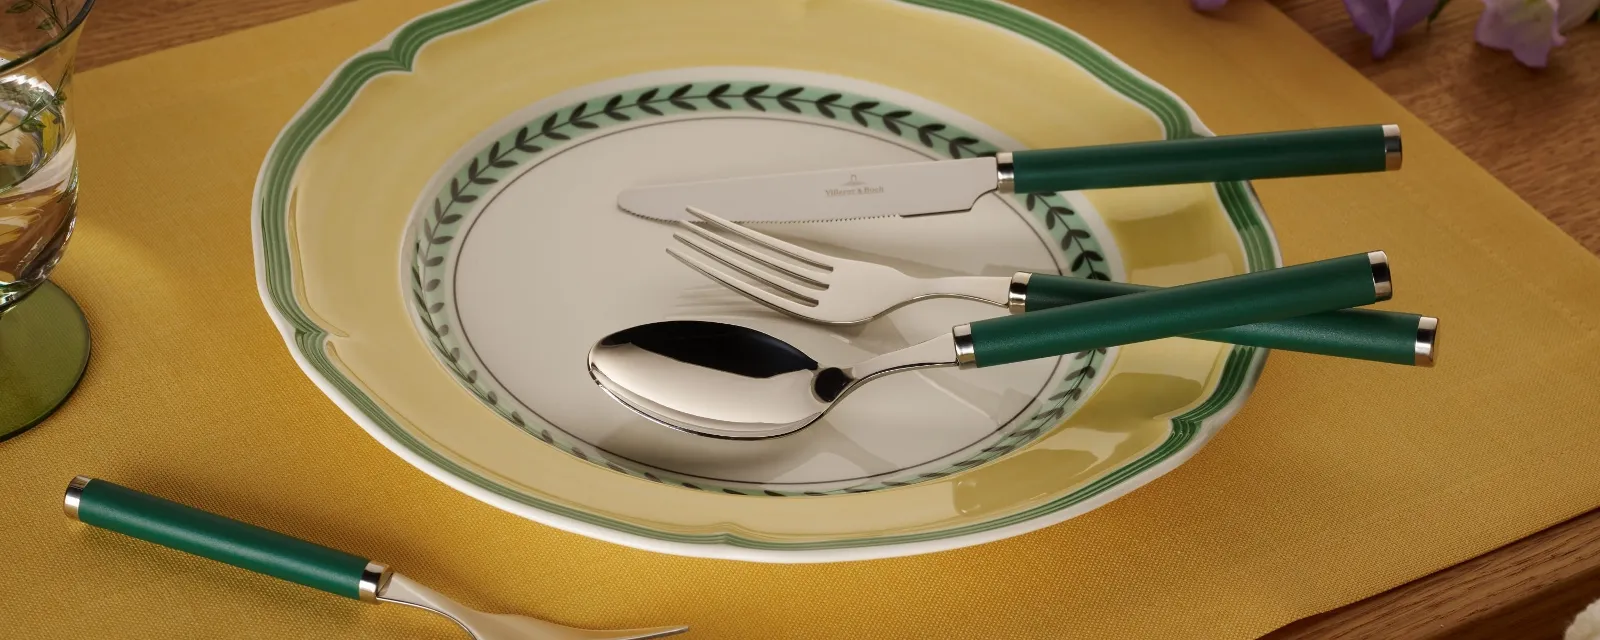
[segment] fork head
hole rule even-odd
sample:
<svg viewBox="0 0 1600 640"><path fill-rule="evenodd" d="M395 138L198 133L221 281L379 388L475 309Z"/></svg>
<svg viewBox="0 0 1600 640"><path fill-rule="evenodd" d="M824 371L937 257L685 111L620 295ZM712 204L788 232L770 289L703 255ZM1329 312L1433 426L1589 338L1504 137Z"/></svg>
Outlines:
<svg viewBox="0 0 1600 640"><path fill-rule="evenodd" d="M507 614L489 614L469 608L399 573L392 573L376 598L382 602L389 602L424 609L446 617L462 628L475 640L646 640L671 636L687 631L688 626L679 626L615 630L599 630L579 629L529 617Z"/></svg>
<svg viewBox="0 0 1600 640"><path fill-rule="evenodd" d="M752 230L691 206L686 210L706 224L702 227L686 220L679 223L684 229L673 236L693 252L669 246L667 252L695 271L763 305L783 313L824 324L851 325L867 322L915 299L921 292L916 279L888 266L825 255Z"/></svg>

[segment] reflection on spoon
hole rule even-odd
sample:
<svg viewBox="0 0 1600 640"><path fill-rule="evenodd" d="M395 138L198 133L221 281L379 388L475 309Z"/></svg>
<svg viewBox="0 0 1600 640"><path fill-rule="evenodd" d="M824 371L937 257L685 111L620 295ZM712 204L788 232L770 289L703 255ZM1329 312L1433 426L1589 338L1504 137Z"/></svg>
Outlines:
<svg viewBox="0 0 1600 640"><path fill-rule="evenodd" d="M736 439L762 439L790 434L817 421L841 399L865 382L878 376L918 368L956 365L955 337L948 334L847 367L824 366L789 344L755 329L714 322L679 320L640 325L606 336L591 349L588 366L592 377L610 396L655 422L699 435Z"/></svg>

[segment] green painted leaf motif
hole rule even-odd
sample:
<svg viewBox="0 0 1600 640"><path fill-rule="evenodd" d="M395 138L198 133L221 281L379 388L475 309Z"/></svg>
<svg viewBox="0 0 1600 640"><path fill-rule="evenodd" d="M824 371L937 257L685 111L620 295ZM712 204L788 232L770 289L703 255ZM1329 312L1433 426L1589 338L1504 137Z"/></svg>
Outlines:
<svg viewBox="0 0 1600 640"><path fill-rule="evenodd" d="M831 119L836 119L835 113L829 106L844 97L837 93L832 93L824 96L816 100L813 105L821 115Z"/></svg>
<svg viewBox="0 0 1600 640"><path fill-rule="evenodd" d="M1064 415L1064 409L1061 407L1055 407L1041 412L1032 417L1031 420L1038 421L1052 421L1058 419ZM978 462L982 462L982 460L975 460Z"/></svg>
<svg viewBox="0 0 1600 640"><path fill-rule="evenodd" d="M876 108L880 103L876 101L861 101L851 106L851 114L854 120L860 125L864 127L871 126L867 119L863 114L866 113L871 113L871 109Z"/></svg>
<svg viewBox="0 0 1600 640"><path fill-rule="evenodd" d="M721 98L727 91L731 89L731 85L725 83L716 86L711 91L706 94L706 99L715 106L721 109L726 110L732 109L731 105Z"/></svg>
<svg viewBox="0 0 1600 640"><path fill-rule="evenodd" d="M583 118L588 105L585 101L574 107L568 118L567 123L580 128L589 129L598 128L599 125Z"/></svg>
<svg viewBox="0 0 1600 640"><path fill-rule="evenodd" d="M901 130L900 126L904 124L903 119L912 114L908 111L902 110L895 110L882 115L882 123L885 129L896 135L901 135Z"/></svg>
<svg viewBox="0 0 1600 640"><path fill-rule="evenodd" d="M944 130L946 125L939 123L928 123L917 128L919 141L925 146L934 147L934 143L932 137L934 133Z"/></svg>
<svg viewBox="0 0 1600 640"><path fill-rule="evenodd" d="M541 147L531 144L530 131L527 126L521 127L515 137L513 144L517 149L526 153L536 153L543 150Z"/></svg>
<svg viewBox="0 0 1600 640"><path fill-rule="evenodd" d="M766 108L758 98L761 97L771 85L761 84L746 89L741 95L747 105L752 108L758 111L766 111Z"/></svg>
<svg viewBox="0 0 1600 640"><path fill-rule="evenodd" d="M1075 271L1083 267L1090 261L1102 261L1103 257L1099 253L1089 250L1084 250L1075 257L1071 264L1071 269Z"/></svg>
<svg viewBox="0 0 1600 640"><path fill-rule="evenodd" d="M950 140L948 146L948 152L952 158L961 158L963 152L974 155L976 154L968 146L979 143L977 139L965 136L959 136Z"/></svg>
<svg viewBox="0 0 1600 640"><path fill-rule="evenodd" d="M1082 389L1077 387L1073 387L1048 397L1050 401L1076 400L1077 398L1081 397Z"/></svg>
<svg viewBox="0 0 1600 640"><path fill-rule="evenodd" d="M558 112L552 114L542 123L540 135L549 138L557 140L568 140L570 137L555 130L560 114Z"/></svg>
<svg viewBox="0 0 1600 640"><path fill-rule="evenodd" d="M802 113L802 109L792 100L805 90L801 87L794 87L779 93L776 100L785 109L795 113Z"/></svg>
<svg viewBox="0 0 1600 640"><path fill-rule="evenodd" d="M640 94L635 101L635 106L647 113L658 116L663 115L663 112L651 105L658 93L658 89L652 88Z"/></svg>
<svg viewBox="0 0 1600 640"><path fill-rule="evenodd" d="M623 96L619 94L614 96L604 104L603 111L607 116L616 121L629 121L631 118L619 110Z"/></svg>
<svg viewBox="0 0 1600 640"><path fill-rule="evenodd" d="M22 0L13 4L7 9L7 13L14 14L25 12L33 8L34 4L32 0Z"/></svg>
<svg viewBox="0 0 1600 640"><path fill-rule="evenodd" d="M692 90L694 84L686 84L673 91L668 97L669 103L678 108L691 111L697 111L698 109L691 102L681 99L685 96Z"/></svg>

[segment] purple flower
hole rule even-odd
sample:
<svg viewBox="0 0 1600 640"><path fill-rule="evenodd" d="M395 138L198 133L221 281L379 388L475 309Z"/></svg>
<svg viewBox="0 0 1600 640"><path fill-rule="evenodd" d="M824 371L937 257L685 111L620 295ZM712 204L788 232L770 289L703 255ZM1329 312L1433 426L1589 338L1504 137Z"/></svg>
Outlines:
<svg viewBox="0 0 1600 640"><path fill-rule="evenodd" d="M1485 9L1477 25L1476 38L1479 43L1489 48L1511 51L1517 60L1527 66L1539 68L1546 66L1550 50L1565 43L1557 17L1559 9L1557 0L1484 0Z"/></svg>
<svg viewBox="0 0 1600 640"><path fill-rule="evenodd" d="M1425 21L1437 4L1439 0L1345 0L1344 4L1355 26L1372 39L1372 55L1376 58L1383 58L1392 48L1396 36Z"/></svg>

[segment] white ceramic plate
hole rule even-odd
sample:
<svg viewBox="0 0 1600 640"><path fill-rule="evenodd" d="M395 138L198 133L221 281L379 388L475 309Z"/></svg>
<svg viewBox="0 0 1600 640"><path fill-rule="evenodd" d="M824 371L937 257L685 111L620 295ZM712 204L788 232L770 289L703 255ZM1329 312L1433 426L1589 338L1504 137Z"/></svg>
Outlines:
<svg viewBox="0 0 1600 640"><path fill-rule="evenodd" d="M674 227L617 209L616 192L628 185L852 165L958 157L1035 147L1208 134L1177 100L1071 32L1006 4L975 0L838 2L794 13L781 3L474 0L421 17L344 65L284 130L262 169L254 206L262 297L303 368L355 420L397 454L458 489L534 520L619 543L675 553L772 561L818 561L897 555L977 543L1059 522L1133 489L1186 458L1244 401L1265 352L1177 338L975 371L935 370L885 378L855 393L822 423L790 437L755 443L702 438L659 427L614 402L588 378L584 356L598 338L627 326L666 319L709 319L752 326L789 341L820 360L847 364L1004 311L956 299L917 303L859 328L827 328L779 316L693 273L665 254ZM1280 258L1248 185L1229 183L1079 193L986 195L971 212L928 217L758 225L762 230L834 255L884 262L918 275L1008 275L1020 270L1168 285L1276 266Z"/></svg>

